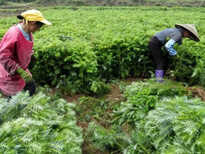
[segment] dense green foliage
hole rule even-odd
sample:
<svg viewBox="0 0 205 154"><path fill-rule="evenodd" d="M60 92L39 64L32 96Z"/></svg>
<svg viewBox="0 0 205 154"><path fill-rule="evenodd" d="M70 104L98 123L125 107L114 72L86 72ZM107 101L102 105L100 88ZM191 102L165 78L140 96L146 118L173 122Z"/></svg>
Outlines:
<svg viewBox="0 0 205 154"><path fill-rule="evenodd" d="M203 154L205 152L204 145L204 135L205 137L204 126L205 104L199 99L193 99L186 89L186 88L179 84L173 82L167 81L163 84L157 83L151 81L145 82L136 82L126 88L124 95L127 101L121 103L119 107L116 107L112 115L112 124L109 128L101 126L95 122L92 122L88 130L89 141L97 147L104 151L130 153L164 153L168 154L183 153L199 153Z"/></svg>
<svg viewBox="0 0 205 154"><path fill-rule="evenodd" d="M115 119L114 118L113 122L117 122L121 126L124 122L129 123L134 126L136 125L138 121L145 118L150 110L155 109L155 105L159 102L160 98L165 97L181 96L188 95L188 91L183 87L182 86L177 84L173 84L172 82L166 81L166 83L162 85L161 83L153 83L156 81L152 81L148 82L138 82L134 83L131 85L126 87L126 89L124 95L127 99L127 101L126 102L122 102L120 107L116 109L118 111L114 111L114 115Z"/></svg>
<svg viewBox="0 0 205 154"><path fill-rule="evenodd" d="M205 134L204 129L204 120L205 111L204 113L205 106L204 102L198 99L188 99L185 97L178 97L174 99L165 99L158 103L155 110L149 112L149 113L145 120L145 125L144 127L147 137L151 137L152 143L158 151L165 153L179 153L204 153L205 151L204 147L205 143L204 138Z"/></svg>
<svg viewBox="0 0 205 154"><path fill-rule="evenodd" d="M73 153L71 154L81 153L80 147L83 140L82 138L81 129L76 126L76 121L74 109L74 104L68 103L62 99L53 99L44 95L46 94L39 93L33 97L28 97L28 92L25 96L25 93L20 93L8 100L0 98L0 116L0 153L17 153L26 154L57 153Z"/></svg>
<svg viewBox="0 0 205 154"><path fill-rule="evenodd" d="M66 77L66 83L69 83L78 89L80 88L89 89L96 77L104 78L107 81L114 78L124 78L132 76L136 77L145 76L150 77L150 71L154 72L154 66L149 52L147 46L148 42L152 35L158 31L166 28L173 27L175 23L191 23L195 24L201 37L201 42L198 43L185 39L183 45L176 48L179 54L179 57L169 57L166 51L168 67L172 72L169 76L173 76L179 81L183 81L192 84L204 84L204 60L205 58L203 50L204 45L203 34L204 29L200 22L202 14L195 17L193 22L192 13L187 9L172 8L170 9L165 8L160 10L157 8L150 10L147 8L119 8L113 9L93 8L83 8L76 11L63 9L59 10L59 8L45 12L47 13L56 14L48 19L53 22L53 26L45 29L35 35L35 49L36 53L35 55L38 60L35 64L33 70L38 81L42 83L51 83L55 86L64 74ZM154 17L153 16L153 11L159 15ZM160 20L156 20L158 16L162 16ZM192 9L196 12L201 12L197 9ZM165 18L163 13L166 12L167 16ZM69 14L66 16L61 16L61 14ZM54 72L49 71L54 69ZM49 36L50 30L52 32ZM40 72L39 70L45 70Z"/></svg>
<svg viewBox="0 0 205 154"><path fill-rule="evenodd" d="M0 5L1 5L5 4L5 0L0 0Z"/></svg>
<svg viewBox="0 0 205 154"><path fill-rule="evenodd" d="M150 77L155 67L150 53L147 46L150 39L156 32L168 28L174 27L174 23L190 23L195 24L199 32L201 42L196 42L186 39L183 40L183 44L175 47L178 52L178 56L174 57L168 56L168 52L164 51L168 68L165 76L194 85L199 84L204 86L204 77L205 71L204 67L205 55L203 51L205 46L203 18L204 14L204 8L198 8L188 8L172 7L174 8L158 7L151 8L149 7L117 7L113 8L105 7L81 7L77 8L59 7L54 7L53 9L45 10L41 10L47 19L53 23L53 26L45 27L39 32L35 33L34 55L37 60L30 65L31 70L38 83L57 85L67 91L77 92L82 91L89 93L93 91L98 92L91 86L98 82L101 83L103 78L107 82L115 78L138 77ZM15 18L5 18L0 20L0 36L2 37L8 28L17 21ZM99 90L106 88L105 86L100 86ZM153 16L153 12L158 15Z"/></svg>
<svg viewBox="0 0 205 154"><path fill-rule="evenodd" d="M9 100L0 98L0 153L81 153L82 138L87 141L83 144L85 150L89 153L94 149L104 152L132 154L137 153L164 153L168 154L183 153L197 153L201 154L205 153L205 134L204 130L205 104L199 99L193 98L184 85L205 85L205 56L204 51L205 43L203 17L205 12L204 8L158 7L111 7L55 7L51 9L41 9L47 19L54 24L50 27L43 27L41 31L34 34L35 39L33 60L30 66L31 71L38 84L47 84L55 86L63 92L75 93L81 91L88 93L94 93L101 96L109 91L109 87L105 83L117 78L138 77L152 77L155 68L147 46L150 38L158 31L166 28L173 27L175 23L194 23L198 29L201 41L197 43L187 39L183 39L183 45L174 47L178 50L178 57L169 57L166 51L164 52L168 66L165 77L184 82L181 84L167 80L163 84L150 80L144 82L135 82L131 85L121 89L125 93L122 101L117 95L115 103L105 98L84 97L80 98L76 108L78 124L84 126L91 122L83 137L81 131L77 126L73 104L39 93L33 97L20 93ZM0 19L0 37L1 39L9 27L18 21L13 17Z"/></svg>
<svg viewBox="0 0 205 154"><path fill-rule="evenodd" d="M191 23L196 25L201 39L199 43L184 38L183 45L175 47L178 52L178 57L170 57L166 51L164 52L168 66L168 70L165 76L194 85L199 84L204 86L205 74L204 63L205 59L204 48L204 27L201 21L204 14L203 8L192 8L192 12L189 8L181 8L175 7L171 8L161 7L152 8L146 7L131 8L127 7L122 8L118 7L113 8L105 7L83 7L77 8L55 7L52 9L46 10L42 10L46 18L53 23L53 26L45 27L39 32L35 33L35 41L34 48L36 61L32 61L30 67L33 74L38 83L45 84L51 84L60 87L65 91L74 93L81 91L88 93L92 92L97 93L107 88L102 83L102 78L107 82L115 78L138 77L150 77L150 72L154 72L155 67L150 53L147 46L150 38L158 31L168 28L173 27L175 23ZM0 20L0 36L2 37L8 28L18 21L13 18L5 18ZM96 89L96 82L102 85ZM153 17L153 12L158 15Z"/></svg>

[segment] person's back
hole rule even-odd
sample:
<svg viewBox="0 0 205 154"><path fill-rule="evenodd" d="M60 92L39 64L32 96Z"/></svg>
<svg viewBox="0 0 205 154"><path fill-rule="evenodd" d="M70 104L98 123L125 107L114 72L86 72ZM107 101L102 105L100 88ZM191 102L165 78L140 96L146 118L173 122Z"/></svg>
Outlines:
<svg viewBox="0 0 205 154"><path fill-rule="evenodd" d="M155 34L154 36L157 37L157 38L163 45L166 44L166 43L168 39L172 39L175 40L176 43L182 44L182 38L183 30L180 28L169 28L167 29L166 29Z"/></svg>

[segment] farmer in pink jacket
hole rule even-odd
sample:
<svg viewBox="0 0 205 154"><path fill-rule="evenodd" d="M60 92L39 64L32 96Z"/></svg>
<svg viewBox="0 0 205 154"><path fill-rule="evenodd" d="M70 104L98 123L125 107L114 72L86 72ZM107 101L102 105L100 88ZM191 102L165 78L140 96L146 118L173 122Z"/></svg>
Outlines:
<svg viewBox="0 0 205 154"><path fill-rule="evenodd" d="M20 19L23 20L16 25L12 26L7 32L2 39L0 43L0 88L2 92L5 96L9 97L24 89L25 91L28 90L31 97L35 93L36 85L28 68L33 50L32 51L33 45L33 38L32 33L39 30L44 25L51 25L51 23L45 19L40 11L36 10L29 10L24 12L20 15L16 16Z"/></svg>

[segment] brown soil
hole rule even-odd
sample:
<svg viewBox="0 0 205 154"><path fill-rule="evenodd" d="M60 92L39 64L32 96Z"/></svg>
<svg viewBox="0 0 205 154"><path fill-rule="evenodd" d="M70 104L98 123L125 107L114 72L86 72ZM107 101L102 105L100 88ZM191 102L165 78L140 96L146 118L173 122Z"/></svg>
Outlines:
<svg viewBox="0 0 205 154"><path fill-rule="evenodd" d="M107 101L111 103L110 106L114 105L116 103L121 103L119 102L123 101L123 96L121 95L123 95L121 91L120 92L119 84L113 84L115 85L111 85L110 90L110 92L108 94L104 96L104 100ZM72 95L64 95L63 98L68 102L74 102L78 103L79 102L79 98L84 97L82 96L87 96L84 94L73 94L75 95L70 96ZM87 129L89 124L90 123L86 122L77 121L77 125L81 127L83 129ZM94 121L99 124L106 128L110 127L106 124L108 123L103 123L103 122L97 119L93 118L92 117L92 121ZM109 108L107 111L108 114L112 112L111 108L110 110ZM130 82L129 80L128 82ZM107 116L106 114L105 116ZM54 90L53 91L54 93ZM77 118L78 120L78 117Z"/></svg>
<svg viewBox="0 0 205 154"><path fill-rule="evenodd" d="M109 102L113 104L108 104L111 106L124 100L122 95L123 95L121 91L120 92L119 84L111 84L110 87L110 92L102 98L104 99L104 100ZM82 153L85 154L108 154L108 152L104 151L99 149L94 146L92 146L92 142L91 144L88 139L89 138L87 135L85 138L84 136L84 141L81 147L82 149ZM73 96L67 95L68 96L64 95L63 98L65 99L69 102L74 102L78 103L79 102L79 98L84 96L86 95L80 94L74 94ZM81 121L77 115L77 125L82 128L83 133L84 135L87 133L85 133L89 125L89 122ZM110 124L106 122L104 122L93 117L91 117L91 121L93 121L98 124L104 127L105 128L109 128L110 126ZM108 109L105 115L103 115L102 119L106 119L109 118L109 113L112 113L112 110L110 109ZM130 80L125 82L129 83L135 80L133 80L129 79Z"/></svg>
<svg viewBox="0 0 205 154"><path fill-rule="evenodd" d="M82 96L87 96L84 94L76 94L72 95L63 95L63 98L68 102L78 102L79 98L84 97Z"/></svg>
<svg viewBox="0 0 205 154"><path fill-rule="evenodd" d="M106 96L106 101L115 102L120 102L118 101L122 100L122 94L120 90L119 85L115 84L117 85L112 85L112 87L110 89L110 94L109 92Z"/></svg>
<svg viewBox="0 0 205 154"><path fill-rule="evenodd" d="M191 90L191 92L194 97L198 97L201 98L202 101L205 101L205 90L204 92L203 88L199 87L189 87L187 88L190 92Z"/></svg>

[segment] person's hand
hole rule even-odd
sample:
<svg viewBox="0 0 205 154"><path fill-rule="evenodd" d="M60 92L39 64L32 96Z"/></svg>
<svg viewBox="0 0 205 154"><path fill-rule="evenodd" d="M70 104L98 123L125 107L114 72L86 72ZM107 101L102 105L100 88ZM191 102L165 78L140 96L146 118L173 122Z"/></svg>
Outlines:
<svg viewBox="0 0 205 154"><path fill-rule="evenodd" d="M175 56L177 55L177 51L173 51L168 53L170 54L168 55Z"/></svg>
<svg viewBox="0 0 205 154"><path fill-rule="evenodd" d="M24 70L20 67L19 66L16 70L16 71L26 83L30 83L32 81L32 77Z"/></svg>

